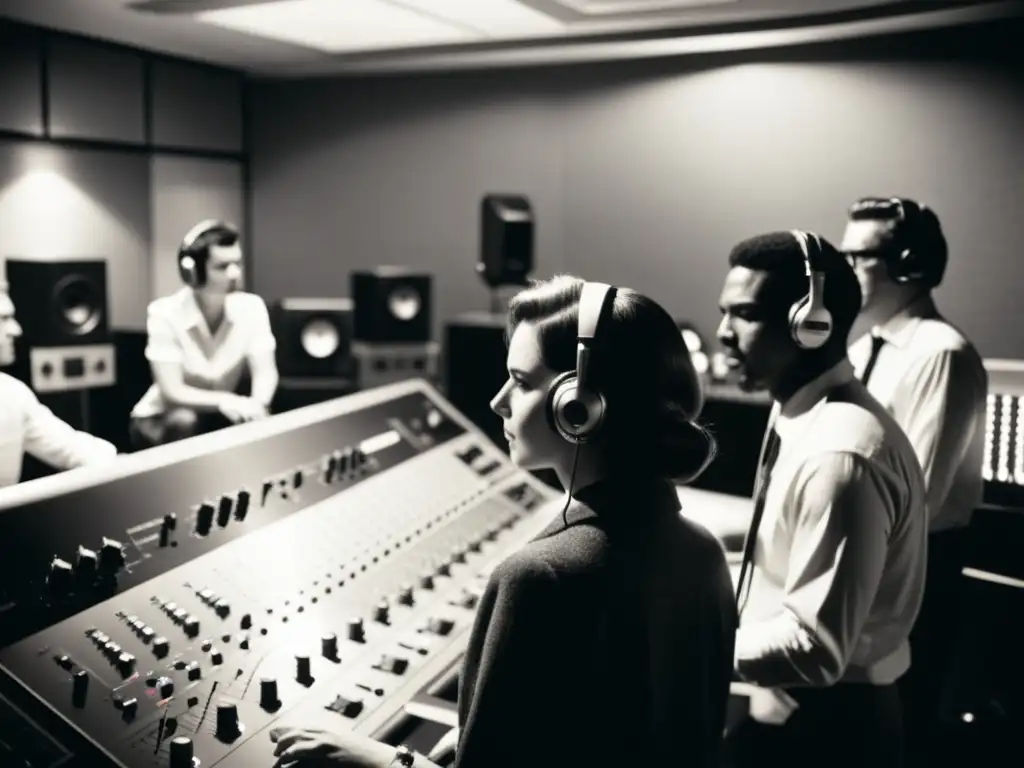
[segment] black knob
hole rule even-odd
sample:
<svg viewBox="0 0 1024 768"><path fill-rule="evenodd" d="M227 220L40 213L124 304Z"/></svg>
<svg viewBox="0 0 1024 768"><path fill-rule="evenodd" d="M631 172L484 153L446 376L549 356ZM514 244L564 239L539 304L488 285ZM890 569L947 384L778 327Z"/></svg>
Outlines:
<svg viewBox="0 0 1024 768"><path fill-rule="evenodd" d="M119 655L116 664L118 670L123 677L128 677L134 672L136 660L135 656L129 653L125 652Z"/></svg>
<svg viewBox="0 0 1024 768"><path fill-rule="evenodd" d="M121 569L125 563L125 557L122 544L118 541L104 537L102 543L99 555L100 567L104 570L111 573L115 573Z"/></svg>
<svg viewBox="0 0 1024 768"><path fill-rule="evenodd" d="M73 706L80 708L84 706L89 685L89 678L88 673L84 670L80 670L75 672L72 678L72 696Z"/></svg>
<svg viewBox="0 0 1024 768"><path fill-rule="evenodd" d="M169 641L163 637L156 637L153 642L152 649L155 656L162 657L166 655L169 651Z"/></svg>
<svg viewBox="0 0 1024 768"><path fill-rule="evenodd" d="M196 519L195 532L201 536L205 536L210 532L212 525L215 512L214 505L208 502L204 502L197 508L196 515Z"/></svg>
<svg viewBox="0 0 1024 768"><path fill-rule="evenodd" d="M332 633L324 635L321 639L321 644L322 654L325 658L333 660L337 657L338 651L337 636Z"/></svg>
<svg viewBox="0 0 1024 768"><path fill-rule="evenodd" d="M247 490L243 489L238 492L236 498L234 517L240 521L244 520L247 514L249 507L251 495Z"/></svg>
<svg viewBox="0 0 1024 768"><path fill-rule="evenodd" d="M406 585L402 587L398 597L399 604L407 606L412 606L414 603L414 596L413 587Z"/></svg>
<svg viewBox="0 0 1024 768"><path fill-rule="evenodd" d="M186 736L179 736L173 738L170 743L170 768L193 768L193 759L194 749L192 740Z"/></svg>
<svg viewBox="0 0 1024 768"><path fill-rule="evenodd" d="M161 699L166 699L174 692L174 683L172 679L167 677L162 677L158 679L155 687Z"/></svg>
<svg viewBox="0 0 1024 768"><path fill-rule="evenodd" d="M460 563L466 563L466 555L464 550L460 549L454 550L451 558L453 562Z"/></svg>
<svg viewBox="0 0 1024 768"><path fill-rule="evenodd" d="M211 662L215 665L219 665L223 662L223 658L222 654L219 650L213 649L210 654Z"/></svg>
<svg viewBox="0 0 1024 768"><path fill-rule="evenodd" d="M233 498L226 494L221 496L218 506L217 515L217 520L218 526L223 528L229 523L233 507Z"/></svg>
<svg viewBox="0 0 1024 768"><path fill-rule="evenodd" d="M431 590L434 588L434 584L433 577L428 574L421 577L420 582L420 586L424 589Z"/></svg>
<svg viewBox="0 0 1024 768"><path fill-rule="evenodd" d="M76 572L79 577L84 578L88 580L94 577L99 564L99 556L95 551L79 546L76 557Z"/></svg>
<svg viewBox="0 0 1024 768"><path fill-rule="evenodd" d="M223 702L217 705L216 718L216 736L230 738L239 734L239 726L238 713L236 704Z"/></svg>
<svg viewBox="0 0 1024 768"><path fill-rule="evenodd" d="M250 614L245 614L241 617L240 624L240 628L243 630L249 630L252 626L252 619Z"/></svg>
<svg viewBox="0 0 1024 768"><path fill-rule="evenodd" d="M279 703L278 698L278 688L276 679L272 678L262 678L260 681L260 706L266 708L273 708Z"/></svg>
<svg viewBox="0 0 1024 768"><path fill-rule="evenodd" d="M58 557L54 557L50 565L49 572L47 576L47 585L52 592L57 593L63 593L68 589L71 582L73 571L71 564Z"/></svg>
<svg viewBox="0 0 1024 768"><path fill-rule="evenodd" d="M385 625L389 622L390 615L390 611L388 603L382 600L374 609L374 620Z"/></svg>
<svg viewBox="0 0 1024 768"><path fill-rule="evenodd" d="M360 617L349 621L348 624L348 639L354 642L364 642L365 637L363 621Z"/></svg>
<svg viewBox="0 0 1024 768"><path fill-rule="evenodd" d="M200 626L199 620L195 616L190 616L185 619L183 626L184 632L190 637L195 637L199 634Z"/></svg>
<svg viewBox="0 0 1024 768"><path fill-rule="evenodd" d="M171 531L175 530L177 523L176 514L170 513L165 515L163 519L162 526L165 530Z"/></svg>
<svg viewBox="0 0 1024 768"><path fill-rule="evenodd" d="M449 576L451 571L449 563L441 563L437 568L437 574L443 576Z"/></svg>
<svg viewBox="0 0 1024 768"><path fill-rule="evenodd" d="M311 676L311 665L309 656L303 655L296 655L296 680L301 682L310 680Z"/></svg>

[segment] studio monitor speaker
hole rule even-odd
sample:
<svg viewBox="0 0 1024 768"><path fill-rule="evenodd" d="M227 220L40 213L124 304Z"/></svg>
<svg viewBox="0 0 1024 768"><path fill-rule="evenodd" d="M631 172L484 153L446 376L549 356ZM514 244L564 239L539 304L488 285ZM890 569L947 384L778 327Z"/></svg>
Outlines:
<svg viewBox="0 0 1024 768"><path fill-rule="evenodd" d="M534 220L531 205L526 196L491 194L484 197L481 206L481 253L476 269L486 284L493 288L509 285L525 285L533 267L534 235Z"/></svg>
<svg viewBox="0 0 1024 768"><path fill-rule="evenodd" d="M107 292L106 260L100 259L83 259L52 261L15 259L5 261L10 294L23 335L22 342L29 355L29 384L38 393L80 390L114 385L116 376L115 353L110 331Z"/></svg>
<svg viewBox="0 0 1024 768"><path fill-rule="evenodd" d="M400 267L379 267L373 270L352 272L350 278L350 295L354 302L354 340L367 343L417 343L430 341L432 331L432 275Z"/></svg>
<svg viewBox="0 0 1024 768"><path fill-rule="evenodd" d="M354 368L351 347L353 332L353 303L350 299L314 298L283 298L274 303L271 312L272 329L277 343L277 362L279 374L283 377L308 378L334 377L339 378L353 376Z"/></svg>

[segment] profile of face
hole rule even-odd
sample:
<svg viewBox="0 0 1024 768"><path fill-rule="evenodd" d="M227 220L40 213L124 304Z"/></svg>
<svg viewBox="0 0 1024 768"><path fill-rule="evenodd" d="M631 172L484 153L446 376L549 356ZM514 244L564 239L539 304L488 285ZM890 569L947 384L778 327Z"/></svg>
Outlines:
<svg viewBox="0 0 1024 768"><path fill-rule="evenodd" d="M15 307L7 291L0 287L0 367L11 365L15 360L15 339L22 335L22 330L15 318Z"/></svg>
<svg viewBox="0 0 1024 768"><path fill-rule="evenodd" d="M203 290L208 293L215 294L224 294L239 290L242 285L242 275L243 261L241 244L237 242L229 246L222 246L212 245L209 249L209 257L207 261L206 280Z"/></svg>
<svg viewBox="0 0 1024 768"><path fill-rule="evenodd" d="M558 374L544 365L536 326L524 321L516 327L509 341L507 364L509 378L489 404L491 409L502 418L505 436L510 448L510 458L515 465L523 469L542 469L554 466L569 444L552 429L546 416L546 403L549 387Z"/></svg>
<svg viewBox="0 0 1024 768"><path fill-rule="evenodd" d="M870 310L878 300L880 295L892 282L888 274L887 267L881 255L881 250L888 244L892 231L892 225L884 221L864 220L851 220L847 224L839 250L843 253L856 275L862 292L862 311Z"/></svg>
<svg viewBox="0 0 1024 768"><path fill-rule="evenodd" d="M768 302L766 292L769 276L766 272L738 266L731 269L726 277L719 302L722 319L717 331L717 338L724 348L728 365L740 375L739 387L747 391L770 389L783 379L799 362L800 351L788 333L785 309Z"/></svg>

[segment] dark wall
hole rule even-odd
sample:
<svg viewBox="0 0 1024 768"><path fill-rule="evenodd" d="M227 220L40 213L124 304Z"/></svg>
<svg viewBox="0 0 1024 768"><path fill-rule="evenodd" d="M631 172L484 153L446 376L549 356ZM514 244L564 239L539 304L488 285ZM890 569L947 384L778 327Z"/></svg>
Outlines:
<svg viewBox="0 0 1024 768"><path fill-rule="evenodd" d="M246 152L243 118L244 79L236 73L102 43L0 22L0 215L0 279L5 258L48 260L81 257L107 259L109 317L117 349L118 385L86 395L42 395L41 400L68 421L127 448L127 412L149 383L149 368L142 354L147 303L177 287L175 253L182 236L197 220L216 215L246 226ZM11 373L28 373L16 365Z"/></svg>
<svg viewBox="0 0 1024 768"><path fill-rule="evenodd" d="M1017 308L1020 280L1017 201L1024 199L1024 85L1016 45L1024 36L1024 24L1003 24L798 51L755 52L727 58L442 76L256 84L253 91L254 284L263 295L346 295L348 270L389 262L427 268L436 274L436 339L444 317L487 306L487 296L472 269L478 250L478 204L485 191L521 191L532 197L538 221L537 275L563 270L638 288L713 336L726 251L746 235L769 229L803 227L839 239L847 205L859 195L889 193L921 197L939 211L953 252L947 282L938 292L941 307L972 336L986 357L1024 357L1024 325L1007 322Z"/></svg>

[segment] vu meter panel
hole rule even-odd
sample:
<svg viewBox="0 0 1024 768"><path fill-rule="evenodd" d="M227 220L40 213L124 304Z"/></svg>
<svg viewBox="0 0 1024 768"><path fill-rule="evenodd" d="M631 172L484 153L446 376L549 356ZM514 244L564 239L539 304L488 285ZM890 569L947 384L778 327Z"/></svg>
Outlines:
<svg viewBox="0 0 1024 768"><path fill-rule="evenodd" d="M0 737L0 764L54 766L71 754L74 765L110 765L125 768L257 768L274 764L268 727L291 722L383 734L432 720L434 739L454 722L454 696L431 693L433 683L457 666L486 576L495 565L538 533L550 519L554 491L512 466L504 455L424 382L405 382L273 417L265 421L128 456L111 466L55 476L16 489L0 506Z"/></svg>

